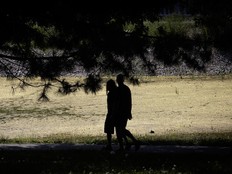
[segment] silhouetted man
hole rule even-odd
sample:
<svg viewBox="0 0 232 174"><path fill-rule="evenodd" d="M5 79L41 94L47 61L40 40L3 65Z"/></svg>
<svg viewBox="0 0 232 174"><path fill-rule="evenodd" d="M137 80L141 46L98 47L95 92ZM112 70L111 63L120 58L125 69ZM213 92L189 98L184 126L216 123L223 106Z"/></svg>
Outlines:
<svg viewBox="0 0 232 174"><path fill-rule="evenodd" d="M124 77L122 74L118 74L116 80L118 84L116 98L117 96L117 102L116 121L116 129L117 137L119 144L119 150L124 150L123 142L123 138L124 138L126 142L126 148L129 148L130 146L127 141L126 137L128 137L132 140L135 145L135 149L138 150L140 146L140 144L139 143L131 133L130 131L126 129L128 119L131 120L132 118L132 112L131 114L132 106L132 98L130 88L124 84Z"/></svg>

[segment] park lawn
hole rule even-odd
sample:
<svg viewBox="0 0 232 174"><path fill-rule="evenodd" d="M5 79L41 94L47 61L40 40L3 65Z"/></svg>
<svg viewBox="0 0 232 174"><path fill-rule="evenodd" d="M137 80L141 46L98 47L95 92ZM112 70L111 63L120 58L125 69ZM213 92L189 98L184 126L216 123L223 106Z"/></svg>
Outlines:
<svg viewBox="0 0 232 174"><path fill-rule="evenodd" d="M227 144L231 144L232 138L232 111L231 107L232 103L232 75L226 75L224 76L216 76L150 77L141 77L142 83L138 86L134 86L128 83L132 93L133 107L132 109L133 119L128 122L128 129L137 137L147 143L156 142L165 143L178 142L193 143L222 142ZM65 142L72 143L85 142L89 143L100 142L104 142L105 136L103 132L103 128L106 112L106 99L105 86L104 84L102 90L95 94L87 94L80 90L75 93L64 96L57 93L57 88L53 87L48 94L50 102L42 102L37 100L42 88L36 88L28 87L23 90L19 88L15 88L18 83L17 81L11 81L1 78L0 99L0 138L2 143L21 142L19 143L30 142L44 143L42 142L61 143ZM66 77L68 80L75 81L79 77ZM32 83L39 83L39 80L33 80Z"/></svg>

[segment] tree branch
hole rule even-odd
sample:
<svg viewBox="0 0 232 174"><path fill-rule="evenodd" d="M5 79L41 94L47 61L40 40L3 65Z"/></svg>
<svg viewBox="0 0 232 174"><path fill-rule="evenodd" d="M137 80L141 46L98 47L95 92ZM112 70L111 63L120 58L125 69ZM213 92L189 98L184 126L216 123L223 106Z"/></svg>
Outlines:
<svg viewBox="0 0 232 174"><path fill-rule="evenodd" d="M74 53L69 54L71 55L63 56L48 56L44 57L46 56L36 57L32 57L35 59L43 60L58 59L65 59L73 57L76 53L76 52ZM0 54L0 58L6 58L8 59L20 61L31 60L31 58L27 57L19 56L15 56L3 54Z"/></svg>

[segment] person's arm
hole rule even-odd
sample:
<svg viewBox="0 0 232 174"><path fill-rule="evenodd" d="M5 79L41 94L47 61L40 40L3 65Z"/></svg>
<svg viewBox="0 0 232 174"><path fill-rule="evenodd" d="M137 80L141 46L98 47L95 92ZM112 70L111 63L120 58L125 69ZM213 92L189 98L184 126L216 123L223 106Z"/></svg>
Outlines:
<svg viewBox="0 0 232 174"><path fill-rule="evenodd" d="M111 104L111 100L110 102L111 98L110 94L108 94L107 99L107 115L111 115L112 110L111 112L112 108L111 110L112 107Z"/></svg>
<svg viewBox="0 0 232 174"><path fill-rule="evenodd" d="M129 92L128 93L128 119L131 120L132 118L132 97L130 89L128 87Z"/></svg>

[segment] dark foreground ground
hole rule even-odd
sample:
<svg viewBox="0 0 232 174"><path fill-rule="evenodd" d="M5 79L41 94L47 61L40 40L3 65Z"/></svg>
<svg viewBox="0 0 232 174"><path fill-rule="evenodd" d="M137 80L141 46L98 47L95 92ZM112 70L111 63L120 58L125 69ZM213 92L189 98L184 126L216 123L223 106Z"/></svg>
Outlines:
<svg viewBox="0 0 232 174"><path fill-rule="evenodd" d="M69 144L25 144L21 145L15 144L6 145L2 144L0 147L0 174L16 173L45 174L49 173L53 174L89 173L87 174L104 173L134 173L138 174L145 173L194 173L205 174L203 173L232 174L232 147L204 146L176 146L174 145L170 146L166 145L160 146L142 145L138 151L135 151L133 147L128 151L124 152L115 152L111 153L107 151L103 150L104 145L91 145ZM114 146L114 150L118 147Z"/></svg>

